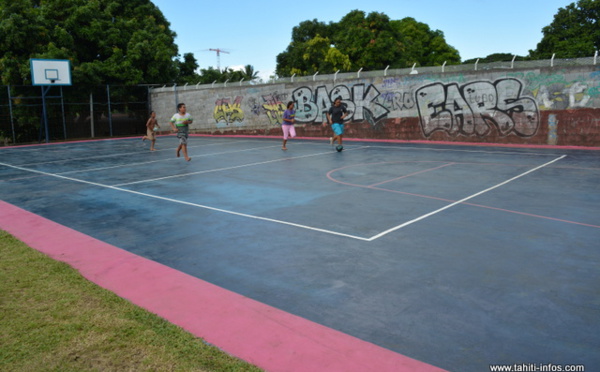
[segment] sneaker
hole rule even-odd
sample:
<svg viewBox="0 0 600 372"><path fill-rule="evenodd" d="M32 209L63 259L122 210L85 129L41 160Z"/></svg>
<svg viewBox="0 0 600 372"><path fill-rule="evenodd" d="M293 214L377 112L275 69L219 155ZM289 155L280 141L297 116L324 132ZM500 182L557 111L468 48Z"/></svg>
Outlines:
<svg viewBox="0 0 600 372"><path fill-rule="evenodd" d="M330 145L333 145L333 137L330 137L329 140Z"/></svg>

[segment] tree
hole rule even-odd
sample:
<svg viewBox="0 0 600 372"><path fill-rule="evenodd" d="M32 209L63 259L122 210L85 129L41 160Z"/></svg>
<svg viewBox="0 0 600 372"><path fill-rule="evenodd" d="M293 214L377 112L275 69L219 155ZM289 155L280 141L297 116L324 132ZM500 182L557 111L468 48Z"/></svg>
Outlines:
<svg viewBox="0 0 600 372"><path fill-rule="evenodd" d="M456 64L460 63L460 54L455 48L447 44L443 32L438 30L431 30L429 26L425 23L417 22L414 18L406 17L401 20L391 21L392 27L403 37L404 52L402 56L403 67L408 67L415 63L421 66L437 66L441 65L445 62L448 64Z"/></svg>
<svg viewBox="0 0 600 372"><path fill-rule="evenodd" d="M257 79L258 79L258 75L259 71L255 71L253 66L251 65L247 65L244 67L243 76L246 81L253 81Z"/></svg>
<svg viewBox="0 0 600 372"><path fill-rule="evenodd" d="M564 8L560 7L551 24L542 29L543 37L536 49L529 51L530 56L535 59L550 59L554 53L557 58L575 58L592 56L600 47L600 1L596 0L580 0L575 3L573 3Z"/></svg>
<svg viewBox="0 0 600 372"><path fill-rule="evenodd" d="M365 11L354 10L344 16L334 28L333 43L342 53L348 55L353 69L363 68L368 70L383 69L389 65L393 67L404 67L399 65L404 48L401 36L391 25L388 15L377 12L372 12L365 16Z"/></svg>
<svg viewBox="0 0 600 372"><path fill-rule="evenodd" d="M319 71L326 74L328 71L320 70L321 61L318 60L326 55L331 45L330 40L327 36L331 34L331 26L315 19L311 21L304 21L292 28L292 40L287 49L276 57L277 63L276 74L280 76L290 76L294 74L302 75L313 74ZM311 52L316 54L311 56Z"/></svg>
<svg viewBox="0 0 600 372"><path fill-rule="evenodd" d="M74 84L116 84L169 83L176 77L177 67L173 60L177 55L177 47L174 42L176 34L169 29L169 24L160 11L150 0L62 0L46 1L24 0L0 0L0 73L2 84L24 84L30 82L29 58L69 59L72 63L72 76Z"/></svg>
<svg viewBox="0 0 600 372"><path fill-rule="evenodd" d="M456 49L447 44L443 33L437 30L433 31L425 24L417 22L410 18L392 22L387 15L378 12L366 13L359 10L353 10L336 23L325 24L316 20L302 22L292 30L292 42L285 51L277 56L276 73L280 76L290 76L295 73L302 75L314 74L318 71L322 73L333 73L338 70L345 71L357 70L361 68L368 70L384 69L388 66L395 68L411 67L414 62L420 65L440 65L444 63L455 64L460 62L460 56Z"/></svg>
<svg viewBox="0 0 600 372"><path fill-rule="evenodd" d="M482 58L474 58L463 61L462 64L473 64L479 60L478 64L479 63L505 62L512 61L514 58L519 60L523 60L527 57L520 56L516 56L510 53L494 53Z"/></svg>
<svg viewBox="0 0 600 372"><path fill-rule="evenodd" d="M199 76L196 71L198 69L199 65L193 54L194 53L185 53L183 56L183 61L177 61L178 69L178 74L177 83L181 85L186 83L195 84L199 82Z"/></svg>

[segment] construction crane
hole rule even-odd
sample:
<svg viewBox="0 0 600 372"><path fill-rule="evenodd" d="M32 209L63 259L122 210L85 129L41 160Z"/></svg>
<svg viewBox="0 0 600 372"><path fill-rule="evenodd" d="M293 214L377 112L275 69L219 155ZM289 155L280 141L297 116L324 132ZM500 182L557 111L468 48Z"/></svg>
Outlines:
<svg viewBox="0 0 600 372"><path fill-rule="evenodd" d="M226 51L219 48L213 49L212 48L208 50L216 52L217 58L217 67L220 72L220 54L223 53L229 54L230 53Z"/></svg>

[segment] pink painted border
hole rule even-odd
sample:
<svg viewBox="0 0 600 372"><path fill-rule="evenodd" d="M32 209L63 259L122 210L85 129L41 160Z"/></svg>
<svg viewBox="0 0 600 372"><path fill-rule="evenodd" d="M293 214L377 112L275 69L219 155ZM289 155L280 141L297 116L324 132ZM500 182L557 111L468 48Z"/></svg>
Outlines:
<svg viewBox="0 0 600 372"><path fill-rule="evenodd" d="M154 313L229 353L268 371L302 372L309 371L347 372L360 371L396 372L421 371L439 371L443 370L258 302L108 244L7 203L0 200L0 227L35 249L57 260L65 262L79 271L85 278Z"/></svg>

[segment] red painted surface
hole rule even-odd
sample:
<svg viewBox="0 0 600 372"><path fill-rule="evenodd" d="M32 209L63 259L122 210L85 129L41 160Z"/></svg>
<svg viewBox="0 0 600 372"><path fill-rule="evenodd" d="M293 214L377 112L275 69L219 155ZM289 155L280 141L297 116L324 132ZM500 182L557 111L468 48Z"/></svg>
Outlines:
<svg viewBox="0 0 600 372"><path fill-rule="evenodd" d="M375 371L379 372L442 371L438 368L410 358L255 301L105 243L7 203L0 201L0 227L32 247L57 260L65 262L79 271L85 278L154 313L233 355L269 371L326 371L330 372Z"/></svg>

